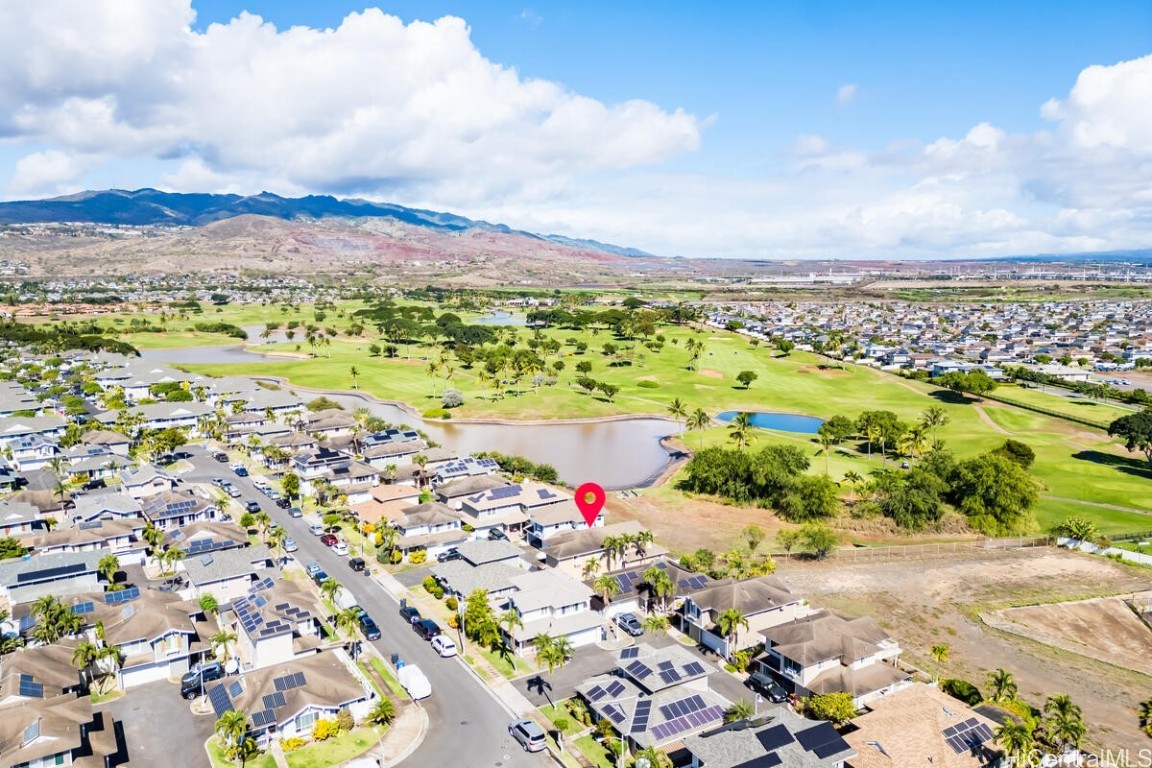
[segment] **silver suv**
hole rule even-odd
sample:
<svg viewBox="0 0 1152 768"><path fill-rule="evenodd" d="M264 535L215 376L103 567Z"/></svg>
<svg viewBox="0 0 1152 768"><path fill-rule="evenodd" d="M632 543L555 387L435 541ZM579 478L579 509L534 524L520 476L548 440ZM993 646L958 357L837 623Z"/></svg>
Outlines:
<svg viewBox="0 0 1152 768"><path fill-rule="evenodd" d="M508 732L528 752L538 752L546 749L546 737L542 728L534 720L522 719L509 724Z"/></svg>

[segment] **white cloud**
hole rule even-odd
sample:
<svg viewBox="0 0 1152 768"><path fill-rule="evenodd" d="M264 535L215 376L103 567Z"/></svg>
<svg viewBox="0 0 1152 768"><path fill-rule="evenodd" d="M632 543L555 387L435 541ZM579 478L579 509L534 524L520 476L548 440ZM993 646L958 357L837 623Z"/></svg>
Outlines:
<svg viewBox="0 0 1152 768"><path fill-rule="evenodd" d="M849 83L840 86L837 90L836 97L836 101L839 106L846 106L851 104L855 100L857 93L857 85L853 83Z"/></svg>
<svg viewBox="0 0 1152 768"><path fill-rule="evenodd" d="M609 105L574 93L554 82L523 78L514 70L489 61L473 46L467 24L457 17L407 24L374 8L349 16L335 29L292 28L280 30L251 14L195 32L189 0L12 0L0 5L0 137L85 152L100 152L119 157L186 158L183 170L168 177L173 183L258 177L289 187L358 194L402 187L433 192L440 186L469 190L472 198L512 193L545 178L661 162L699 147L702 126L694 116L638 100Z"/></svg>
<svg viewBox="0 0 1152 768"><path fill-rule="evenodd" d="M10 196L45 196L77 191L80 189L75 183L83 174L97 164L97 159L90 157L84 157L56 150L46 150L30 153L20 158L16 163L12 177L9 182L7 191Z"/></svg>

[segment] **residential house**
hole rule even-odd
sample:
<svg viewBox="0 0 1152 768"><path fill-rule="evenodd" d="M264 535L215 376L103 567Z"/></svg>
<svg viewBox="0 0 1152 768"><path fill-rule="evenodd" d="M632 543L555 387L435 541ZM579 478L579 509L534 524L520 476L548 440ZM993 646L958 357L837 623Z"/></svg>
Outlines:
<svg viewBox="0 0 1152 768"><path fill-rule="evenodd" d="M377 525L402 518L408 509L418 504L421 491L413 485L387 484L379 484L371 487L369 500L350 505L351 510L356 513L361 521Z"/></svg>
<svg viewBox="0 0 1152 768"><path fill-rule="evenodd" d="M5 445L6 450L10 452L9 462L14 469L21 472L27 472L42 469L50 464L59 455L59 451L56 439L37 434L23 436L9 441Z"/></svg>
<svg viewBox="0 0 1152 768"><path fill-rule="evenodd" d="M496 460L489 458L478 459L470 456L444 462L435 466L435 471L432 480L434 486L440 485L465 478L492 475L498 472L500 468ZM435 457L429 457L430 464Z"/></svg>
<svg viewBox="0 0 1152 768"><path fill-rule="evenodd" d="M345 435L350 435L357 425L357 421L354 415L346 411L333 408L308 414L303 420L302 431L321 438Z"/></svg>
<svg viewBox="0 0 1152 768"><path fill-rule="evenodd" d="M462 501L460 510L470 516L469 522L480 535L494 528L511 533L519 533L527 523L527 512L571 500L571 498L542 483L528 482L508 485L467 496Z"/></svg>
<svg viewBox="0 0 1152 768"><path fill-rule="evenodd" d="M292 582L275 580L266 576L250 586L244 594L234 597L221 609L219 619L221 625L236 634L238 640L232 649L242 669L260 669L284 663L301 656L317 653L322 645L320 609L315 597Z"/></svg>
<svg viewBox="0 0 1152 768"><path fill-rule="evenodd" d="M40 513L40 509L31 503L16 501L0 500L0 537L22 537L47 530L47 526Z"/></svg>
<svg viewBox="0 0 1152 768"><path fill-rule="evenodd" d="M64 434L66 423L62 418L55 416L13 416L0 418L0 446L7 446L27 438L38 437L54 441Z"/></svg>
<svg viewBox="0 0 1152 768"><path fill-rule="evenodd" d="M181 527L197 521L211 521L217 518L217 509L214 503L191 492L166 492L142 500L142 512L146 520L158 528L165 530L174 527Z"/></svg>
<svg viewBox="0 0 1152 768"><path fill-rule="evenodd" d="M853 748L830 723L803 718L785 707L775 707L762 716L749 721L741 721L682 739L684 748L691 757L690 768L767 768L771 766L784 766L788 768L843 768L855 755ZM884 763L885 768L936 765L928 762L893 762Z"/></svg>
<svg viewBox="0 0 1152 768"><path fill-rule="evenodd" d="M73 638L66 638L54 643L21 648L0 658L0 707L36 699L53 698L60 695L87 692L87 685L80 671L70 661L78 641Z"/></svg>
<svg viewBox="0 0 1152 768"><path fill-rule="evenodd" d="M791 592L776 576L769 575L745 580L728 579L712 582L702 588L691 592L682 602L677 618L682 630L693 640L728 658L736 651L762 643L761 630L787 623L813 613L807 601ZM716 625L720 616L728 610L737 610L744 618L748 626L739 625L731 638L725 636Z"/></svg>
<svg viewBox="0 0 1152 768"><path fill-rule="evenodd" d="M457 479L434 485L437 500L456 509L461 509L465 498L503 487L507 487L511 485L508 481L497 475L479 475Z"/></svg>
<svg viewBox="0 0 1152 768"><path fill-rule="evenodd" d="M119 675L119 684L126 688L175 677L187 672L194 654L204 651L211 629L206 622L196 623L203 613L197 602L184 600L176 593L133 587L117 591L85 596L73 604L72 610L82 615L89 626L102 623L107 642L120 650L122 660ZM201 630L208 636L202 638Z"/></svg>
<svg viewBox="0 0 1152 768"><path fill-rule="evenodd" d="M45 595L54 595L60 598L67 596L99 591L97 566L101 553L95 552L73 552L48 554L29 558L0 561L0 595L12 606L33 601Z"/></svg>
<svg viewBox="0 0 1152 768"><path fill-rule="evenodd" d="M171 491L176 487L177 478L149 464L145 464L137 469L126 470L120 473L121 488L135 499L142 499Z"/></svg>
<svg viewBox="0 0 1152 768"><path fill-rule="evenodd" d="M553 535L562 531L585 529L590 527L602 527L604 523L604 510L599 513L591 526L586 523L583 514L572 499L568 499L558 503L532 508L529 512L529 519L525 532L526 541L533 546L539 548Z"/></svg>
<svg viewBox="0 0 1152 768"><path fill-rule="evenodd" d="M114 757L127 754L127 748L110 712L95 712L90 697L71 694L47 698L33 697L0 708L0 764L17 768L40 768L48 766L71 765L80 768L93 768L111 765Z"/></svg>
<svg viewBox="0 0 1152 768"><path fill-rule="evenodd" d="M146 561L147 545L138 536L144 525L143 520L120 519L97 519L89 522L79 523L69 527L60 527L35 534L22 542L31 547L37 555L78 552L95 552L101 555L114 554L122 565L142 564Z"/></svg>
<svg viewBox="0 0 1152 768"><path fill-rule="evenodd" d="M515 610L524 624L511 632L511 646L519 655L530 649L537 635L546 634L554 638L566 638L574 648L598 642L602 637L602 617L590 609L592 590L572 577L551 569L518 574L509 579L515 590L508 595L503 609Z"/></svg>
<svg viewBox="0 0 1152 768"><path fill-rule="evenodd" d="M273 555L264 544L250 547L220 550L185 558L180 565L186 573L196 599L208 594L213 595L221 605L246 595L254 583L272 574Z"/></svg>
<svg viewBox="0 0 1152 768"><path fill-rule="evenodd" d="M599 527L560 531L550 536L539 549L545 556L544 560L549 566L561 569L573 576L582 577L585 564L590 560L602 560L610 567L617 566L640 570L661 561L669 550L653 542L645 544L628 546L622 555L613 554L610 558L605 546L605 540L617 539L622 535L635 537L645 530L638 521L625 521Z"/></svg>
<svg viewBox="0 0 1152 768"><path fill-rule="evenodd" d="M98 448L104 448L116 455L127 457L131 444L131 440L121 433L107 430L95 430L86 434L81 437L81 445Z"/></svg>
<svg viewBox="0 0 1152 768"><path fill-rule="evenodd" d="M471 534L463 530L461 526L462 513L438 502L427 502L407 509L403 515L391 523L399 535L394 545L406 558L412 551L425 551L430 558L470 538Z"/></svg>

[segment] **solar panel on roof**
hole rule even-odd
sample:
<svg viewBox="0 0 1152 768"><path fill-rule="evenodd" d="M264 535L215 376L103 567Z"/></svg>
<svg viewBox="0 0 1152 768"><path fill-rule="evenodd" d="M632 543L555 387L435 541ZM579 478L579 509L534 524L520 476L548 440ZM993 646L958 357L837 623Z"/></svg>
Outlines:
<svg viewBox="0 0 1152 768"><path fill-rule="evenodd" d="M280 603L275 606L275 610L283 612L287 612L291 607L289 603Z"/></svg>
<svg viewBox="0 0 1152 768"><path fill-rule="evenodd" d="M800 732L796 734L796 739L805 750L812 751L823 745L840 738L838 734L830 723L826 722L822 722L812 727Z"/></svg>
<svg viewBox="0 0 1152 768"><path fill-rule="evenodd" d="M653 673L652 669L642 662L637 660L628 665L625 670L635 678L641 681Z"/></svg>
<svg viewBox="0 0 1152 768"><path fill-rule="evenodd" d="M992 733L989 727L975 718L969 718L961 723L946 729L944 734L953 751L959 754L975 750L992 737Z"/></svg>
<svg viewBox="0 0 1152 768"><path fill-rule="evenodd" d="M274 713L270 710L263 710L252 715L252 720L255 727L265 727L275 722L276 721Z"/></svg>
<svg viewBox="0 0 1152 768"><path fill-rule="evenodd" d="M604 714L610 718L615 723L619 724L624 722L625 718L625 713L614 705L608 704L610 705L605 706L603 710Z"/></svg>
<svg viewBox="0 0 1152 768"><path fill-rule="evenodd" d="M106 604L112 605L121 604L139 598L140 592L138 587L133 586L124 589L107 592L104 597Z"/></svg>
<svg viewBox="0 0 1152 768"><path fill-rule="evenodd" d="M243 687L241 681L234 681L228 685L228 693L233 698L237 698L243 694Z"/></svg>
<svg viewBox="0 0 1152 768"><path fill-rule="evenodd" d="M220 684L208 690L208 697L217 718L221 717L227 712L233 709L233 704L224 685Z"/></svg>
<svg viewBox="0 0 1152 768"><path fill-rule="evenodd" d="M94 603L90 601L81 603L72 606L71 609L72 613L80 615L94 612Z"/></svg>
<svg viewBox="0 0 1152 768"><path fill-rule="evenodd" d="M606 696L607 692L601 686L597 685L589 689L585 695L588 700L594 702L598 701Z"/></svg>
<svg viewBox="0 0 1152 768"><path fill-rule="evenodd" d="M823 745L818 747L812 751L815 756L822 759L838 753L848 748L848 744L840 739L828 742Z"/></svg>
<svg viewBox="0 0 1152 768"><path fill-rule="evenodd" d="M306 684L305 675L301 672L297 672L292 675L291 688L299 687Z"/></svg>
<svg viewBox="0 0 1152 768"><path fill-rule="evenodd" d="M609 685L607 686L606 691L609 696L616 697L623 693L626 689L624 685L618 681L614 681Z"/></svg>
<svg viewBox="0 0 1152 768"><path fill-rule="evenodd" d="M657 664L659 670L664 671L674 668L674 663L670 661L662 661Z"/></svg>
<svg viewBox="0 0 1152 768"><path fill-rule="evenodd" d="M282 692L288 690L290 686L291 675L275 678L273 682L276 692Z"/></svg>
<svg viewBox="0 0 1152 768"><path fill-rule="evenodd" d="M792 743L796 740L786 726L779 724L764 730L756 734L756 737L766 751L772 751L777 750L786 745Z"/></svg>
<svg viewBox="0 0 1152 768"><path fill-rule="evenodd" d="M18 692L20 696L40 698L44 698L44 688L43 684L37 682L29 675L21 673L19 681L19 688Z"/></svg>
<svg viewBox="0 0 1152 768"><path fill-rule="evenodd" d="M652 701L646 699L638 702L633 716L633 720L630 729L630 733L638 733L646 731L650 716Z"/></svg>
<svg viewBox="0 0 1152 768"><path fill-rule="evenodd" d="M266 695L263 698L264 707L267 709L273 709L287 705L286 704L286 699L283 692L278 690L274 693Z"/></svg>
<svg viewBox="0 0 1152 768"><path fill-rule="evenodd" d="M684 674L691 676L701 675L706 673L706 668L698 662L694 661L686 665L683 669Z"/></svg>
<svg viewBox="0 0 1152 768"><path fill-rule="evenodd" d="M639 648L634 646L626 648L621 651L620 657L623 661L623 659L631 659L636 658L639 654Z"/></svg>
<svg viewBox="0 0 1152 768"><path fill-rule="evenodd" d="M665 683L670 685L682 679L680 673L673 669L659 672L660 679Z"/></svg>
<svg viewBox="0 0 1152 768"><path fill-rule="evenodd" d="M774 768L782 764L782 758L774 752L769 754L758 757L750 761L742 763L733 768Z"/></svg>
<svg viewBox="0 0 1152 768"><path fill-rule="evenodd" d="M82 562L73 564L46 569L25 571L17 574L17 583L45 580L53 580L64 576L73 575L87 571L88 567Z"/></svg>

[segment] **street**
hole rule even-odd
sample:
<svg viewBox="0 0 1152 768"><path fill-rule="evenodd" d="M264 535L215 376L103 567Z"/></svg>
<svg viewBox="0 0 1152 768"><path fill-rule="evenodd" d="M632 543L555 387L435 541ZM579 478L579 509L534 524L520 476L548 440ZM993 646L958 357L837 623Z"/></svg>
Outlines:
<svg viewBox="0 0 1152 768"><path fill-rule="evenodd" d="M252 499L297 541L300 549L292 555L301 563L315 561L354 595L357 601L379 624L382 638L372 644L386 660L395 652L409 664L418 664L432 684L433 696L421 702L429 714L429 732L421 746L404 762L411 765L480 767L485 766L519 767L542 766L550 762L545 755L526 753L507 733L507 725L515 719L467 669L459 658L442 659L399 617L399 602L373 580L348 568L349 557L337 556L309 532L304 519L293 519L254 487L250 478L240 478L225 464L217 462L189 445L194 469L182 476L187 481L206 482L215 476L225 477L241 491L240 504Z"/></svg>

